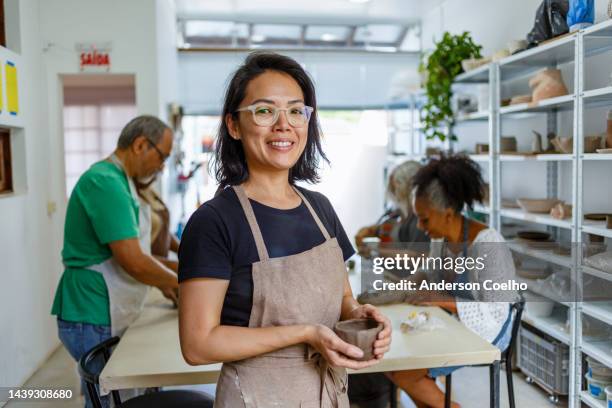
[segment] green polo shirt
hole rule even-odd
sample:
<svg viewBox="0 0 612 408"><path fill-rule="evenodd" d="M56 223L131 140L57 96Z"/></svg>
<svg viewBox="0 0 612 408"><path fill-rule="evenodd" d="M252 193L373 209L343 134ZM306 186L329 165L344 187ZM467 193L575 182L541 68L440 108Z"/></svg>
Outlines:
<svg viewBox="0 0 612 408"><path fill-rule="evenodd" d="M100 264L113 256L108 243L115 241L139 237L138 216L138 202L132 198L125 173L111 162L101 161L94 164L81 176L73 190L68 203L64 232L64 241L62 256L65 269L56 291L51 313L66 321L89 323L97 325L110 325L109 297L105 282L101 273L88 269L89 266Z"/></svg>

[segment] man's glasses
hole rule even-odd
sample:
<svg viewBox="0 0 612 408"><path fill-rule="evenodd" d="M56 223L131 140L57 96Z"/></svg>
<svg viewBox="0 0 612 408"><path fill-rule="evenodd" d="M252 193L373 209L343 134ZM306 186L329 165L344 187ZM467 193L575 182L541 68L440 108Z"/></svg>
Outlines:
<svg viewBox="0 0 612 408"><path fill-rule="evenodd" d="M279 108L274 106L262 104L256 104L237 109L236 112L247 111L251 111L255 124L259 126L265 127L274 125L279 118L281 110L285 112L288 123L293 127L299 128L304 126L308 123L314 108L307 106L299 105L286 108Z"/></svg>
<svg viewBox="0 0 612 408"><path fill-rule="evenodd" d="M145 138L151 147L153 147L158 154L162 163L163 163L168 159L169 155L170 154L165 154L158 148L156 144L152 142L149 138L145 137Z"/></svg>

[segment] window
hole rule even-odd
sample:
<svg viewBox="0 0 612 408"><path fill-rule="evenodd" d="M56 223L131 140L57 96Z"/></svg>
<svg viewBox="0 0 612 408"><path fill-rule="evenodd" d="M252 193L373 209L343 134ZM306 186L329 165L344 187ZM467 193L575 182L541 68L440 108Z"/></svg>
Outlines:
<svg viewBox="0 0 612 408"><path fill-rule="evenodd" d="M131 104L101 104L75 105L68 105L64 107L64 145L65 155L66 191L69 196L79 178L92 164L108 156L115 149L117 140L122 129L129 120L136 116L136 107Z"/></svg>

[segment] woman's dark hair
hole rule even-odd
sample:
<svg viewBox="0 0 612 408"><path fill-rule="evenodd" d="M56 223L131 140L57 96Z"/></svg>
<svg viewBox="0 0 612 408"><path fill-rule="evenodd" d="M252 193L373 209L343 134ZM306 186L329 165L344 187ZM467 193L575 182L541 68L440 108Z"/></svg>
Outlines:
<svg viewBox="0 0 612 408"><path fill-rule="evenodd" d="M289 171L289 181L292 185L297 181L306 181L310 183L319 182L318 167L319 156L329 163L327 158L322 149L320 140L321 136L317 115L315 89L311 79L303 68L294 60L289 57L269 52L254 52L247 57L243 65L239 67L232 77L226 92L222 115L222 119L216 142L214 170L220 188L240 184L248 179L249 174L242 142L231 137L226 123L226 115L231 114L236 120L238 115L236 111L245 97L247 85L255 78L267 71L274 71L290 75L298 84L303 92L305 105L310 106L314 108L308 124L308 134L305 149L295 165Z"/></svg>
<svg viewBox="0 0 612 408"><path fill-rule="evenodd" d="M430 203L440 209L451 208L458 213L466 206L472 210L475 202L482 202L485 192L485 185L478 164L465 155L441 155L438 159L432 159L428 164L421 168L413 178L414 194L418 197L425 195L430 199Z"/></svg>

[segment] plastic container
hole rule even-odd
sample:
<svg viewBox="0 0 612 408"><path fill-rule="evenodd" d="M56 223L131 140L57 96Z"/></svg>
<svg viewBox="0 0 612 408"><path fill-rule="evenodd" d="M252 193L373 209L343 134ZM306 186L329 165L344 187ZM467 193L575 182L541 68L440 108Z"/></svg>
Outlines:
<svg viewBox="0 0 612 408"><path fill-rule="evenodd" d="M612 386L609 386L605 388L605 392L607 397L606 400L607 402L606 407L608 408L612 408Z"/></svg>
<svg viewBox="0 0 612 408"><path fill-rule="evenodd" d="M587 356L586 360L588 364L588 368L587 373L592 376L596 378L607 378L612 377L612 369L592 358Z"/></svg>
<svg viewBox="0 0 612 408"><path fill-rule="evenodd" d="M606 394L605 389L610 387L612 384L612 378L608 378L607 380L603 378L599 379L594 377L587 373L585 377L587 381L587 388L590 395L597 399L602 400L606 400Z"/></svg>

